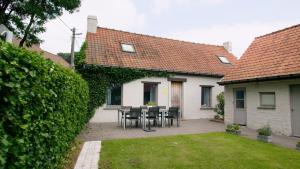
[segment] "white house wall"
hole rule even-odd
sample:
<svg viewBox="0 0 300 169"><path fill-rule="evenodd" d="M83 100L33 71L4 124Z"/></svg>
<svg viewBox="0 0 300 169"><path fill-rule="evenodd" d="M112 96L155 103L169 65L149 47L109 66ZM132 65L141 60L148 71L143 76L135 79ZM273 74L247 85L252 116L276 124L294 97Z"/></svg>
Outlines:
<svg viewBox="0 0 300 169"><path fill-rule="evenodd" d="M212 103L213 108L217 103L216 96L224 90L223 86L220 86L216 83L221 79L218 78L193 76L178 75L177 78L186 78L187 82L183 82L183 111L182 109L184 119L189 119L212 118L216 113L211 109L201 109L201 89L200 85L212 85ZM128 83L123 84L122 89L122 102L123 106L131 106L138 107L143 105L143 94L144 86L143 81L152 82L161 82L158 85L158 106L165 106L169 107L171 103L170 99L171 95L171 82L166 79L168 78L161 78L153 77L151 78L144 78L132 81ZM117 110L115 109L108 108L104 105L96 110L95 115L90 121L95 123L102 122L117 122Z"/></svg>
<svg viewBox="0 0 300 169"><path fill-rule="evenodd" d="M234 122L234 106L233 89L235 88L242 87L246 88L246 99L247 121L247 126L253 129L257 129L269 123L274 132L278 134L288 135L292 135L291 122L290 95L290 90L289 86L293 84L300 84L300 79L295 79L293 80L270 81L266 82L257 82L241 84L234 84L225 86L225 123L229 124ZM276 109L257 109L260 105L260 99L259 92L275 92Z"/></svg>

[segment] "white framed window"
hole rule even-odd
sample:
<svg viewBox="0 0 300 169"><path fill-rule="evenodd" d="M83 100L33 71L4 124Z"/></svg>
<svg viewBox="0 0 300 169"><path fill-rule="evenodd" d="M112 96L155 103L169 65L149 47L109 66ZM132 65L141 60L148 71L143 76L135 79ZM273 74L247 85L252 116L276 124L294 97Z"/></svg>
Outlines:
<svg viewBox="0 0 300 169"><path fill-rule="evenodd" d="M133 44L121 43L121 47L123 52L127 52L134 53L136 52Z"/></svg>
<svg viewBox="0 0 300 169"><path fill-rule="evenodd" d="M276 106L275 93L276 92L261 92L259 93L260 95L260 106L263 107L269 107L274 108Z"/></svg>
<svg viewBox="0 0 300 169"><path fill-rule="evenodd" d="M113 86L109 88L108 87L107 94L107 105L111 105L112 106L117 105L121 105L122 103L122 90L121 86Z"/></svg>
<svg viewBox="0 0 300 169"><path fill-rule="evenodd" d="M223 63L228 64L230 64L229 60L224 56L218 56L219 60Z"/></svg>
<svg viewBox="0 0 300 169"><path fill-rule="evenodd" d="M201 86L201 107L209 107L213 106L211 104L212 90L212 86Z"/></svg>

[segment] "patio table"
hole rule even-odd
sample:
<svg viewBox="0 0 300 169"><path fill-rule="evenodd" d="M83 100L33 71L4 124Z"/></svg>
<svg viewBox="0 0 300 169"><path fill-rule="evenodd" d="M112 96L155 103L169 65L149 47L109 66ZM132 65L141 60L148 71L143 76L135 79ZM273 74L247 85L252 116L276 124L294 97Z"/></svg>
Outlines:
<svg viewBox="0 0 300 169"><path fill-rule="evenodd" d="M124 109L120 108L122 109L118 109L118 126L119 126L123 127L124 131L126 127L125 125L125 121L124 120L122 124L122 119L125 120L125 118L126 114L130 111L125 109ZM146 115L148 111L148 107L147 109L142 109L142 113L141 115L142 121L141 119L142 125L142 129L145 131L149 132L149 129L147 129L146 122ZM162 127L165 127L165 115L167 111L165 108L160 108L159 110L162 118L161 119ZM156 130L151 130L150 128L150 131L154 131Z"/></svg>

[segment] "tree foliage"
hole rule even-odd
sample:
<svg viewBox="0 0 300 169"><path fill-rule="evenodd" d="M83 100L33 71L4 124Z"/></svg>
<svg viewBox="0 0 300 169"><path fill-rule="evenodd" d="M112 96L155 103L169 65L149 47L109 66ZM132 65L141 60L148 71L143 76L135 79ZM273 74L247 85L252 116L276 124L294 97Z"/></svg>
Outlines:
<svg viewBox="0 0 300 169"><path fill-rule="evenodd" d="M0 24L4 24L6 26L11 30L21 39L19 46L23 46L26 41L27 46L29 46L32 44L41 42L37 35L45 31L45 23L50 20L62 15L63 11L73 12L77 8L80 6L81 0L0 0Z"/></svg>
<svg viewBox="0 0 300 169"><path fill-rule="evenodd" d="M0 168L11 169L21 168L28 169L57 168L68 150L71 143L89 119L90 115L88 111L88 87L86 83L80 76L69 69L57 65L50 60L46 60L38 53L1 42L0 45L0 110Z"/></svg>

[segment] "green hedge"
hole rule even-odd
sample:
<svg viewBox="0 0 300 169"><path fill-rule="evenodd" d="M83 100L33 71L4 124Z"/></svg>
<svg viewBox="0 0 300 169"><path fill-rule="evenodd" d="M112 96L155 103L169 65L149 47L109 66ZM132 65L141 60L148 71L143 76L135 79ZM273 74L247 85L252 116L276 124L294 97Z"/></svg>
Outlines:
<svg viewBox="0 0 300 169"><path fill-rule="evenodd" d="M62 67L42 58L41 54L16 47L6 43L0 42L0 119L0 168L36 169L57 168L69 148L70 144L88 120L90 116L87 109L88 99L89 101L88 90L88 86L81 76L66 68Z"/></svg>

